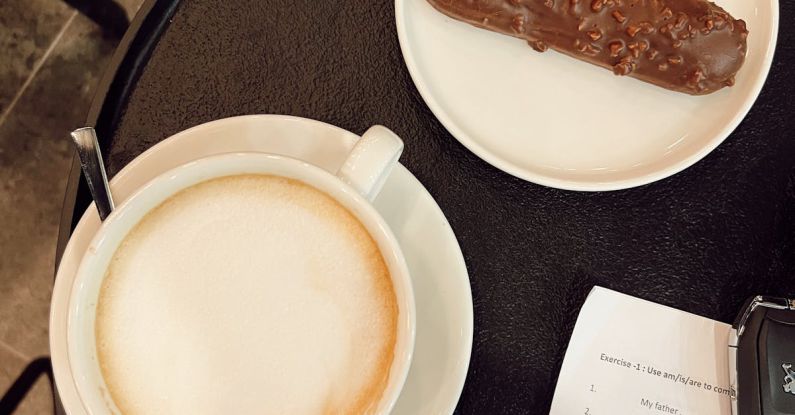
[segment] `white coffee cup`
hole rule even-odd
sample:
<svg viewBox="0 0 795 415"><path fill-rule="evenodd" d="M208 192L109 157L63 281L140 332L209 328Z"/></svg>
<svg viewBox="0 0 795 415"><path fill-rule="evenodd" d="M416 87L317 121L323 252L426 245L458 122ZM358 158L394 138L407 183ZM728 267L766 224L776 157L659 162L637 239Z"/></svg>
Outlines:
<svg viewBox="0 0 795 415"><path fill-rule="evenodd" d="M374 126L367 131L357 143L336 176L310 164L283 156L263 153L232 153L208 157L185 164L161 175L146 184L122 204L105 220L89 246L80 264L69 301L67 335L68 360L84 410L91 414L107 414L119 412L104 381L98 360L95 328L96 312L100 291L107 267L118 247L128 233L150 211L180 191L199 183L216 178L244 174L267 174L299 180L329 195L354 215L372 237L379 249L389 271L398 308L394 354L386 384L377 407L377 413L389 413L394 406L408 374L415 340L415 310L413 290L406 263L397 240L384 220L371 204L396 164L404 145L394 133L381 126Z"/></svg>

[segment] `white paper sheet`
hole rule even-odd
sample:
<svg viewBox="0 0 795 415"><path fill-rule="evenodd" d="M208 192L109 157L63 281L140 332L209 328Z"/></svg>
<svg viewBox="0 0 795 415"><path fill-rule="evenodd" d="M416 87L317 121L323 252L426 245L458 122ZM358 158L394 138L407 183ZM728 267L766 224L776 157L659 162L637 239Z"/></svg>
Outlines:
<svg viewBox="0 0 795 415"><path fill-rule="evenodd" d="M632 297L600 287L594 287L581 310L562 365L551 409L550 415L617 415L621 414L678 415L729 415L732 392L729 387L727 348L730 326L726 324Z"/></svg>

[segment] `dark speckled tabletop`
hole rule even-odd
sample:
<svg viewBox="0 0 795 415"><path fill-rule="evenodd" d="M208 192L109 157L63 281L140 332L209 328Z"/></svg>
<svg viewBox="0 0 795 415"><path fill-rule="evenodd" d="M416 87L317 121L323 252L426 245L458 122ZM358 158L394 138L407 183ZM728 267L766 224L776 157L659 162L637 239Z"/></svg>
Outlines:
<svg viewBox="0 0 795 415"><path fill-rule="evenodd" d="M103 142L111 175L150 146L179 131L207 121L240 114L281 113L317 119L359 133L374 124L385 124L407 142L402 162L426 186L446 214L460 242L469 270L474 301L475 335L469 374L457 411L465 414L548 413L560 365L579 309L588 291L596 284L729 323L747 297L756 294L795 295L795 117L793 69L795 62L795 2L781 1L781 28L775 60L762 96L739 127L715 152L681 174L640 188L608 193L578 193L542 187L513 177L495 169L466 150L436 120L418 94L403 63L394 24L393 1L182 0L157 32L138 23L136 39L152 41L151 51L124 62L138 68L114 97L98 96L95 106L112 99L118 108L114 115L94 112L98 127L109 141ZM75 209L82 212L88 200L80 189ZM72 192L67 199L66 225L70 224Z"/></svg>

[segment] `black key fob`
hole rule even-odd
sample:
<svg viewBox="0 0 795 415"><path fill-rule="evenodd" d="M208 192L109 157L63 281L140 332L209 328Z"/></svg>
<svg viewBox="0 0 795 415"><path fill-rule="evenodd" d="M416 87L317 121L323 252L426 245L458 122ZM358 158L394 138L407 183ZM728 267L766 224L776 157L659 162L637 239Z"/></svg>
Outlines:
<svg viewBox="0 0 795 415"><path fill-rule="evenodd" d="M729 344L729 364L730 382L736 394L732 398L732 415L774 415L795 414L795 300L757 296L747 301L743 310L733 324Z"/></svg>

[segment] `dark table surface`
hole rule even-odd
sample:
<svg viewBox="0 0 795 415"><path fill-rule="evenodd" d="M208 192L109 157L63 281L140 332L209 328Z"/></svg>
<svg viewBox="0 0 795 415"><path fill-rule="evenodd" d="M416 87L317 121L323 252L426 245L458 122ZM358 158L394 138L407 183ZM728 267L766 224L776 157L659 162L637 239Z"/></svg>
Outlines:
<svg viewBox="0 0 795 415"><path fill-rule="evenodd" d="M494 168L470 153L444 129L422 101L403 63L394 24L393 1L184 0L180 2L148 0L130 28L96 97L87 122L97 126L112 175L150 146L179 131L207 121L240 114L277 113L313 118L359 133L374 124L385 124L405 139L406 149L401 161L426 186L446 214L458 238L469 269L474 305L474 342L468 378L457 411L464 414L547 413L561 363L579 308L592 286L599 285L726 322L731 321L746 298L754 294L795 295L795 115L793 69L795 53L795 2L782 1L778 49L766 86L747 118L717 150L685 172L641 188L605 193L578 193L547 188L517 179ZM66 199L61 243L67 238L77 212L82 212L90 200L75 170Z"/></svg>

